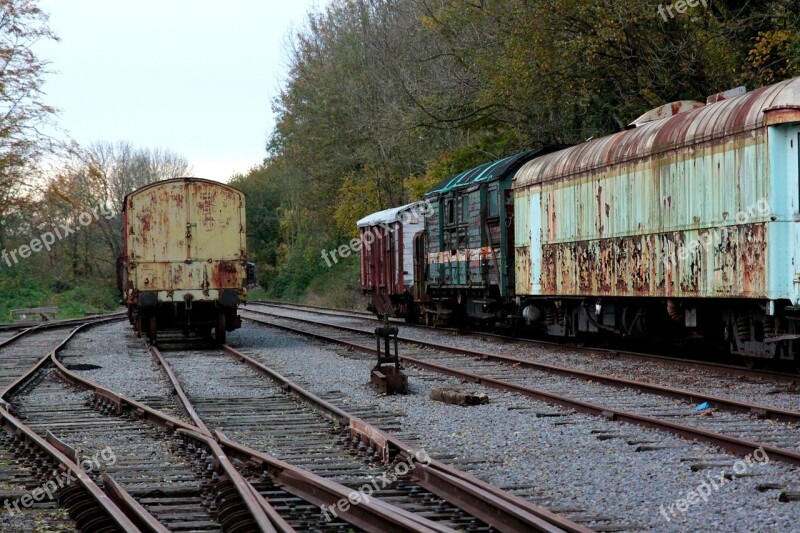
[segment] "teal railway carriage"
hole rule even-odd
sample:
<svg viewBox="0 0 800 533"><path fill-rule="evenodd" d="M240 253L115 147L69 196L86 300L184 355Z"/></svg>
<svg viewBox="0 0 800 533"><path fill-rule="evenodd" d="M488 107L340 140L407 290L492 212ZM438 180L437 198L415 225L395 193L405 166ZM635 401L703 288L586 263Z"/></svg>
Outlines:
<svg viewBox="0 0 800 533"><path fill-rule="evenodd" d="M798 350L800 307L800 77L750 92L736 91L711 97L706 104L694 102L671 103L640 118L625 131L534 159L521 168L514 178L514 240L517 302L528 323L558 336L601 331L622 335L651 335L662 332L717 340L744 357L793 358Z"/></svg>
<svg viewBox="0 0 800 533"><path fill-rule="evenodd" d="M465 320L491 322L504 320L508 301L514 290L513 235L510 230L513 219L513 202L510 196L511 180L514 174L523 164L546 151L541 149L521 153L484 164L442 181L424 196L432 207L426 219L425 242L418 247L427 267L425 295L420 303L420 313L428 323Z"/></svg>

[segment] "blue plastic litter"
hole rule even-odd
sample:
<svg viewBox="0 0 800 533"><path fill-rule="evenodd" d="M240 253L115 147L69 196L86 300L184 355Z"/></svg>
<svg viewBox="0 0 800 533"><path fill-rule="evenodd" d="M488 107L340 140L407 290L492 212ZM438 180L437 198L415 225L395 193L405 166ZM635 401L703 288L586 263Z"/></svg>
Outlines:
<svg viewBox="0 0 800 533"><path fill-rule="evenodd" d="M708 409L710 406L708 402L705 402L701 404L694 408L695 411L702 411Z"/></svg>

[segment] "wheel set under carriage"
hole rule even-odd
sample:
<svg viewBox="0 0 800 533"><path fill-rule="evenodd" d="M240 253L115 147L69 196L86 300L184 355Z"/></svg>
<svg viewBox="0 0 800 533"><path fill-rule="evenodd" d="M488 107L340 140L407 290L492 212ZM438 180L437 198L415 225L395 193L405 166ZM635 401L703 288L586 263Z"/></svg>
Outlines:
<svg viewBox="0 0 800 533"><path fill-rule="evenodd" d="M237 315L237 307L227 308L219 305L215 302L210 302L204 305L196 306L187 311L184 304L164 305L152 308L141 308L137 307L129 308L128 314L130 322L139 336L146 336L152 343L156 343L160 332L167 331L179 331L188 336L193 334L209 341L213 340L216 344L226 344L227 332L236 331L241 325L241 318Z"/></svg>

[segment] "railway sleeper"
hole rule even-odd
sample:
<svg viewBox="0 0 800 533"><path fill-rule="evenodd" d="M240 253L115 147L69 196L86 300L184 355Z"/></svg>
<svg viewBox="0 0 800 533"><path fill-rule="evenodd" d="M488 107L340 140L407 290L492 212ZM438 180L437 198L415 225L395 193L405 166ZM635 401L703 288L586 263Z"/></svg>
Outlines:
<svg viewBox="0 0 800 533"><path fill-rule="evenodd" d="M49 427L64 440L85 444L82 433L87 432L91 434L88 444L112 441L114 453L118 458L114 463L89 474L102 487L102 471L110 473L150 513L167 528L173 530L220 531L252 531L258 529L241 498L224 475L208 450L191 442L186 436L153 428L133 418L112 398L102 395L91 395L81 404L68 409L70 396L75 394L75 389L50 376L40 375L29 381L17 395L14 401L25 400L20 410L31 426ZM153 453L160 457L161 461L152 461ZM61 398L57 403L52 400L53 396Z"/></svg>

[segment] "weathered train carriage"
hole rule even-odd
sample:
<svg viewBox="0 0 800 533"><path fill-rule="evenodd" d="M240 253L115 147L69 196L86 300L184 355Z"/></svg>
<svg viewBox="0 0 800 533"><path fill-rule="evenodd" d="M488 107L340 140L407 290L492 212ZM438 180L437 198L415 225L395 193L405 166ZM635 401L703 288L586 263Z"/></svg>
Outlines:
<svg viewBox="0 0 800 533"><path fill-rule="evenodd" d="M418 265L414 265L414 246L421 241L417 238L424 229L424 218L428 204L424 202L416 202L399 207L377 212L358 221L361 248L360 285L363 294L369 297L369 309L378 315L400 317L413 321L418 315L415 303L425 292L419 288L424 279L424 263L421 273Z"/></svg>
<svg viewBox="0 0 800 533"><path fill-rule="evenodd" d="M515 203L516 293L529 323L543 325L550 334L570 335L582 331L604 330L625 335L651 335L658 326L673 327L691 336L718 337L735 352L748 357L792 357L796 349L800 275L800 215L798 161L800 138L800 79L795 79L705 105L678 103L650 115L676 115L647 122L647 116L629 130L532 160L517 173L514 181Z"/></svg>
<svg viewBox="0 0 800 533"><path fill-rule="evenodd" d="M159 330L172 329L197 332L208 336L213 328L217 341L224 342L226 333L241 326L236 307L246 299L246 240L245 197L243 193L224 184L198 178L179 178L154 183L139 189L125 197L124 216L121 287L132 323L139 333L145 333L154 341Z"/></svg>
<svg viewBox="0 0 800 533"><path fill-rule="evenodd" d="M546 150L533 150L480 165L441 182L424 196L433 207L426 219L426 241L424 245L427 267L427 301L421 303L421 311L427 323L451 321L462 324L467 320L478 322L503 321L514 288L513 253L513 238L508 221L513 220L513 203L510 196L511 178L522 165Z"/></svg>

